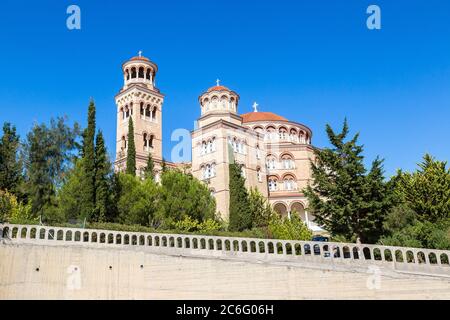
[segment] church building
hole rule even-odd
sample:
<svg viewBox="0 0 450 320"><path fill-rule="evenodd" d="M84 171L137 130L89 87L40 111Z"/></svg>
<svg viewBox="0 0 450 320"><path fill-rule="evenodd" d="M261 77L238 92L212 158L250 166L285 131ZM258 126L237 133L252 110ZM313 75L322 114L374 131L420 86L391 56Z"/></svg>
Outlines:
<svg viewBox="0 0 450 320"><path fill-rule="evenodd" d="M314 148L312 144L312 130L299 122L289 120L272 112L260 112L257 103L253 105L254 112L239 114L239 93L222 85L217 81L216 85L208 89L199 96L200 115L197 128L192 131L192 160L190 164L181 164L166 162L167 166L174 168L178 167L189 168L192 175L206 184L216 199L218 214L227 221L229 213L229 163L233 161L241 165L247 188L253 187L258 189L268 200L277 213L283 216L289 216L293 213L298 214L312 231L322 231L315 223L313 214L306 211L307 199L302 192L311 179L310 161L314 156ZM115 171L125 171L128 129L128 119L133 118L137 176L143 173L150 152L155 163L156 179L159 180L162 160L162 115L164 96L156 86L157 65L140 54L121 65L125 84L115 98L117 109L117 131Z"/></svg>

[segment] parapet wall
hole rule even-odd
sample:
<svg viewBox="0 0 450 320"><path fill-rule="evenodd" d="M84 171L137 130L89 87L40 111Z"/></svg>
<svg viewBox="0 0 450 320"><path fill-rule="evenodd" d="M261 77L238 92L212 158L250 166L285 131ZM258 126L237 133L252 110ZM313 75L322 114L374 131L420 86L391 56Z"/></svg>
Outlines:
<svg viewBox="0 0 450 320"><path fill-rule="evenodd" d="M450 268L448 264L449 251L319 242L217 237L190 235L156 234L35 226L0 225L0 299L167 299L232 299L371 298L393 299L402 298L450 298Z"/></svg>

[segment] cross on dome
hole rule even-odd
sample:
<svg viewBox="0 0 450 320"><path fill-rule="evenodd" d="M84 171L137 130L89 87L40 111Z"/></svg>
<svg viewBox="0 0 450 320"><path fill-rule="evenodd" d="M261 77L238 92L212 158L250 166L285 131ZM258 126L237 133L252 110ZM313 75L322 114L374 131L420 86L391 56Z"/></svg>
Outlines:
<svg viewBox="0 0 450 320"><path fill-rule="evenodd" d="M218 78L216 81L216 85L219 86L220 86L220 81Z"/></svg>
<svg viewBox="0 0 450 320"><path fill-rule="evenodd" d="M252 108L253 106L254 112L258 112L257 107L260 105L256 103L258 102L254 102Z"/></svg>
<svg viewBox="0 0 450 320"><path fill-rule="evenodd" d="M138 53L139 57L142 57L142 51L141 49Z"/></svg>

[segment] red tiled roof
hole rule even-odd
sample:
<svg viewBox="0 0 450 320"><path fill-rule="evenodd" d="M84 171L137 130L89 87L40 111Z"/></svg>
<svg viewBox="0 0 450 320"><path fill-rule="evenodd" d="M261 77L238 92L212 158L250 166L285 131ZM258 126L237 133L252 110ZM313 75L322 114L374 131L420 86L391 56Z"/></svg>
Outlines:
<svg viewBox="0 0 450 320"><path fill-rule="evenodd" d="M129 60L134 60L132 61L137 60L146 61L150 61L148 58L144 57L134 56L136 57L133 57Z"/></svg>
<svg viewBox="0 0 450 320"><path fill-rule="evenodd" d="M207 92L216 91L222 91L226 90L227 91L231 91L230 89L224 86L218 85L220 86L214 86L208 89Z"/></svg>
<svg viewBox="0 0 450 320"><path fill-rule="evenodd" d="M281 116L275 114L271 112L251 112L241 115L243 119L243 123L261 121L288 121L287 119Z"/></svg>

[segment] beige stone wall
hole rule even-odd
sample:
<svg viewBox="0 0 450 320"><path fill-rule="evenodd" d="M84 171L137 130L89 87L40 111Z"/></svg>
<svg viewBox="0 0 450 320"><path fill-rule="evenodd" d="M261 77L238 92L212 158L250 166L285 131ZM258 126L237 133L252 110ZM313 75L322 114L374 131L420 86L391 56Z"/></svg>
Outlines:
<svg viewBox="0 0 450 320"><path fill-rule="evenodd" d="M85 248L78 246L49 246L22 244L18 245L0 245L0 299L194 299L450 299L450 278L385 273L381 273L378 287L370 286L372 273L335 271L298 267L291 265L243 262L212 259L192 258L153 254L129 248L125 250L115 249Z"/></svg>

